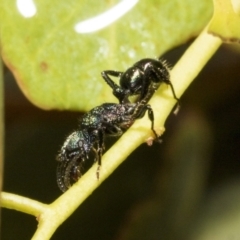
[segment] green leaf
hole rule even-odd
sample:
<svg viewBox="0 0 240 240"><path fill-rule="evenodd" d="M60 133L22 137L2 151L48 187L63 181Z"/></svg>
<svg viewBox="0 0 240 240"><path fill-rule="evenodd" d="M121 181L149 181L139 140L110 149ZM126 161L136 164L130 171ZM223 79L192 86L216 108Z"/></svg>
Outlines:
<svg viewBox="0 0 240 240"><path fill-rule="evenodd" d="M119 5L127 5L136 0L114 1L73 0L65 1L53 0L49 1L31 0L0 0L1 44L1 53L6 65L11 69L21 89L28 99L38 106L45 109L58 109L87 110L104 102L116 101L112 95L111 90L101 77L101 71L111 69L122 71L143 57L157 57L172 48L183 43L199 33L209 20L212 12L212 3L208 0L197 1L191 0L141 0L130 10L111 24L97 31L86 33L78 33L75 29L76 24L99 15ZM91 27L95 27L101 22L99 19L86 29L90 31ZM31 7L27 13L27 6ZM123 11L118 8L117 13ZM106 19L111 20L112 16ZM113 16L117 16L116 12Z"/></svg>
<svg viewBox="0 0 240 240"><path fill-rule="evenodd" d="M230 42L240 42L240 0L214 0L214 14L209 27L209 32L220 37L223 41Z"/></svg>

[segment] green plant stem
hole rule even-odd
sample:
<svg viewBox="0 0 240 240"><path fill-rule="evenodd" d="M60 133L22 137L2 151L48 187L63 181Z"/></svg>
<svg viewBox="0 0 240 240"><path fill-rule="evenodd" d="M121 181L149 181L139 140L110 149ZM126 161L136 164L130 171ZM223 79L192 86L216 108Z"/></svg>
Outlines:
<svg viewBox="0 0 240 240"><path fill-rule="evenodd" d="M146 116L144 119L136 121L134 125L116 142L112 148L107 151L103 157L103 166L100 173L100 179L97 181L96 174L96 164L75 184L65 193L62 195L47 207L43 203L42 207L39 203L30 205L31 210L27 209L29 205L27 203L26 208L21 207L20 201L16 199L21 197L17 196L11 206L18 210L38 216L39 223L38 228L32 239L35 240L41 240L50 239L57 227L63 223L88 196L127 158L130 153L151 136L150 123ZM204 30L184 54L171 72L171 79L178 97L180 97L222 43L220 39L209 34ZM154 110L155 118L155 129L160 133L162 130L166 119L175 104L170 89L163 84L159 90L152 99L150 103ZM6 201L2 200L2 205L7 208ZM36 201L30 200L29 204L35 202ZM4 199L4 195L2 195L2 199Z"/></svg>
<svg viewBox="0 0 240 240"><path fill-rule="evenodd" d="M14 194L3 192L1 194L1 205L6 208L11 209L12 209L26 213L32 215L37 216L47 210L48 206L48 205L34 200Z"/></svg>

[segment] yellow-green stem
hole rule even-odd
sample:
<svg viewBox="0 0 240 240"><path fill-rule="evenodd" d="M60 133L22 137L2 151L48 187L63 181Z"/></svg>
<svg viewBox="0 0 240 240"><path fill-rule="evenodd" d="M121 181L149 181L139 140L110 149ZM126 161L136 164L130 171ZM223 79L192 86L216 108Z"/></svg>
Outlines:
<svg viewBox="0 0 240 240"><path fill-rule="evenodd" d="M26 213L32 215L36 216L36 217L41 213L47 210L48 206L47 204L44 204L40 202L14 194L3 192L1 194L1 205L6 208L11 209L12 209Z"/></svg>

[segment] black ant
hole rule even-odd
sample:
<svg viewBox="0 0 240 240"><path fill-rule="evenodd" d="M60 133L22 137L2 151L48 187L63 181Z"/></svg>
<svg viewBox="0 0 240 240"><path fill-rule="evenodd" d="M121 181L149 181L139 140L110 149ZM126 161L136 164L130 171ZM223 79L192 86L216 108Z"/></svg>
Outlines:
<svg viewBox="0 0 240 240"><path fill-rule="evenodd" d="M65 141L57 158L59 162L57 170L57 182L60 189L64 192L75 182L81 177L81 171L82 163L88 158L90 151L95 151L95 159L98 163L97 178L99 178L99 174L101 163L101 159L104 148L104 140L105 136L121 136L125 130L129 128L135 121L135 120L143 117L147 110L151 125L151 129L158 140L158 136L154 129L154 115L151 106L147 104L150 99L162 82L166 83L170 85L175 99L179 101L175 94L173 87L169 79L169 73L165 64L157 60L151 59L143 59L135 64L123 73L114 71L105 71L101 73L103 77L113 90L113 94L119 99L120 104L112 103L106 103L96 107L83 115L79 125L80 130L73 132ZM108 75L116 76L120 76L120 87L110 79ZM129 99L133 94L138 96L136 102L131 103Z"/></svg>
<svg viewBox="0 0 240 240"><path fill-rule="evenodd" d="M129 128L133 124L135 120L143 117L148 110L148 115L151 122L151 127L156 139L158 136L154 129L154 115L151 106L142 101L138 103L115 104L117 103L106 103L94 108L90 111L84 114L80 122L80 130L73 132L65 141L57 158L59 162L57 170L57 182L59 187L62 191L66 191L69 187L81 177L81 171L82 163L88 159L89 151L95 151L95 159L98 163L97 178L99 178L99 174L101 163L102 154L104 149L104 140L105 136L121 136L125 130Z"/></svg>
<svg viewBox="0 0 240 240"><path fill-rule="evenodd" d="M129 102L128 96L138 95L137 101L141 101L148 94L153 94L159 87L161 83L166 83L164 84L170 85L173 95L174 99L176 99L179 105L179 98L177 98L172 84L170 80L170 76L168 67L166 62L156 59L146 58L137 62L131 67L124 72L109 70L104 71L101 73L103 78L106 82L113 90L113 95L116 96L120 103ZM109 76L117 77L121 78L119 80L120 86L117 85Z"/></svg>

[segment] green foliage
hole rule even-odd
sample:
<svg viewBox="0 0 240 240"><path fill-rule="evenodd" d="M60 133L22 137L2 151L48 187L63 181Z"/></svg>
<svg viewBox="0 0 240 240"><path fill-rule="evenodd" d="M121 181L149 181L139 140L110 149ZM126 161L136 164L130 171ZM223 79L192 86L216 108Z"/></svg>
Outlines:
<svg viewBox="0 0 240 240"><path fill-rule="evenodd" d="M48 1L36 1L36 15L27 18L22 15L16 6L16 0L2 0L0 11L2 54L5 63L13 73L22 91L31 102L43 109L66 109L86 111L101 103L115 101L108 87L101 78L100 72L109 69L124 69L139 59L145 57L156 57L170 49L185 42L199 33L209 20L212 12L212 3L208 0L198 2L191 0L173 0L169 1L163 0L156 0L152 1L144 0L139 1L131 10L107 27L98 31L89 33L77 33L74 29L75 24L102 13L116 5L119 1L97 1L92 0Z"/></svg>
<svg viewBox="0 0 240 240"><path fill-rule="evenodd" d="M224 0L214 0L214 13L211 23L210 21L209 31L214 34L221 37L224 41L229 42L240 42L240 2L237 0L228 1Z"/></svg>

